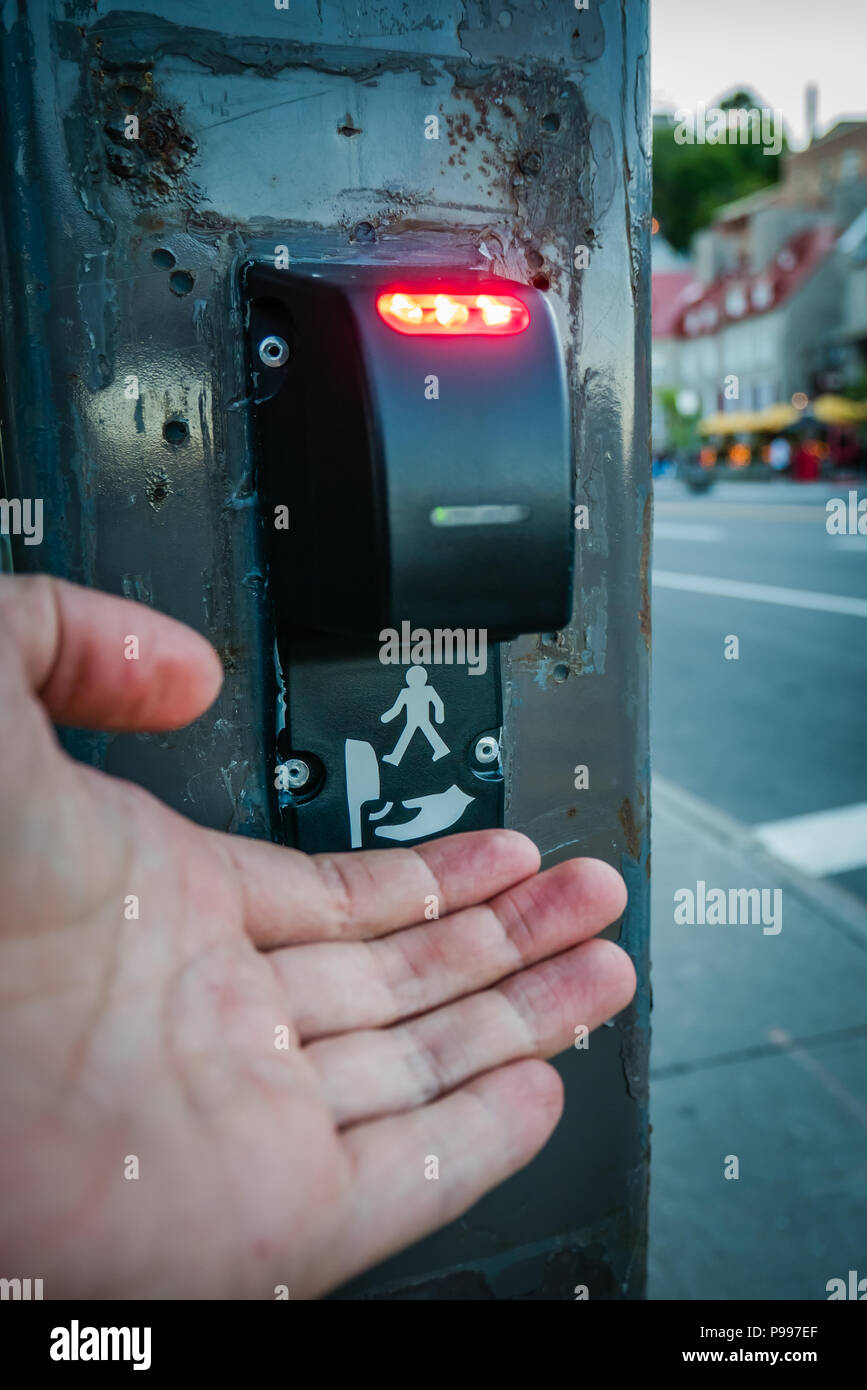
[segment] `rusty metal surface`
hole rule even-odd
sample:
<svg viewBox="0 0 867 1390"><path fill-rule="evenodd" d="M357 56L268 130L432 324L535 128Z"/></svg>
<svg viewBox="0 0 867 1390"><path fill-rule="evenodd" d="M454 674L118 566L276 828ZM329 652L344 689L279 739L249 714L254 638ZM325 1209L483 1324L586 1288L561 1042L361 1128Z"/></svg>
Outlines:
<svg viewBox="0 0 867 1390"><path fill-rule="evenodd" d="M582 1283L594 1299L642 1294L647 1148L646 1116L648 831L649 273L647 0L589 0L589 10L547 0L506 3L292 3L288 10L214 0L6 2L2 8L2 273L4 382L1 423L8 494L45 498L45 544L16 552L18 568L39 567L149 602L205 632L222 653L228 676L218 708L186 732L152 737L68 735L75 754L140 782L199 822L259 836L278 836L271 790L275 680L249 427L238 272L245 259L287 245L292 258L474 265L547 289L567 345L576 444L577 500L589 508L588 529L577 531L576 610L569 629L515 642L504 657L508 774L506 821L534 836L548 864L578 853L595 853L622 868L631 896L621 934L639 968L639 998L621 1020L557 1062L567 1084L567 1115L537 1162L451 1226L354 1284L343 1297L571 1298ZM124 115L139 115L139 141L124 138ZM575 790L573 768L588 765L589 788ZM575 269L575 247L584 245L590 265ZM429 116L439 121L438 139L424 138Z"/></svg>

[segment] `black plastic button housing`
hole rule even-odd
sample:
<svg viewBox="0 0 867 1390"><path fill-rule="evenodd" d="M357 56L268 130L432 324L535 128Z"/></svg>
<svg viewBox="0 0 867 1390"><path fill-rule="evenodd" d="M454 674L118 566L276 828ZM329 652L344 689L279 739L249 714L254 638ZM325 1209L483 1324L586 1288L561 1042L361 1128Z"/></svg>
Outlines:
<svg viewBox="0 0 867 1390"><path fill-rule="evenodd" d="M407 620L415 627L487 629L491 640L563 626L570 618L574 537L572 515L573 473L565 369L554 317L542 293L523 284L470 272L383 266L319 265L286 271L258 263L245 268L261 492L265 501L271 570L283 619L291 628L372 637ZM529 326L509 336L403 334L387 324L376 310L379 294L394 291L513 295L529 309ZM261 361L257 346L270 335L280 336L289 346L288 360L276 368ZM274 527L275 507L288 507L288 526Z"/></svg>

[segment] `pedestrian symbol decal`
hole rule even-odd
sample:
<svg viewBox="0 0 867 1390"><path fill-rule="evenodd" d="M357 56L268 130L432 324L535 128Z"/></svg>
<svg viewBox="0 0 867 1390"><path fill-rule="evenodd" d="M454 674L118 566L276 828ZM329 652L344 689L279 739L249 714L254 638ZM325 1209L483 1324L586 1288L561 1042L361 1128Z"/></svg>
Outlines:
<svg viewBox="0 0 867 1390"><path fill-rule="evenodd" d="M445 722L444 701L429 682L427 669L415 664L406 672L405 685L390 708L380 715L380 723L388 724L403 712L406 722L392 751L382 757L382 762L398 768L417 733L423 735L431 749L431 762L435 763L450 753L450 748L434 727L431 717L439 726ZM453 782L441 790L425 795L410 795L399 802L405 811L412 813L408 820L385 820L394 807L394 801L386 801L382 809L367 812L367 823L377 822L373 835L385 840L404 842L428 838L456 824L474 799ZM382 800L380 768L374 746L366 740L347 738L345 742L345 772L351 848L360 848L363 843L363 807Z"/></svg>
<svg viewBox="0 0 867 1390"><path fill-rule="evenodd" d="M433 711L436 722L441 725L444 720L444 707L442 699L427 683L428 677L427 672L422 666L412 666L406 673L406 687L399 695L393 706L379 717L384 724L395 718L404 709L406 713L406 725L392 753L385 756L383 761L398 766L416 730L426 737L433 750L433 762L446 755L450 750L431 724L429 710Z"/></svg>

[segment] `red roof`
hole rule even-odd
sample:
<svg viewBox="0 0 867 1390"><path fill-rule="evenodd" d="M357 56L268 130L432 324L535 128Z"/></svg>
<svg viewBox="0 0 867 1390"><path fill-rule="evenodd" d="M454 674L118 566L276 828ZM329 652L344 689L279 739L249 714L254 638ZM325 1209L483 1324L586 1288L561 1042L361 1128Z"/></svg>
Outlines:
<svg viewBox="0 0 867 1390"><path fill-rule="evenodd" d="M731 271L704 286L699 286L691 295L684 294L673 308L669 336L692 338L713 334L727 323L745 321L777 308L793 295L827 257L834 245L838 232L833 226L823 225L799 232L781 247L771 263L759 272Z"/></svg>
<svg viewBox="0 0 867 1390"><path fill-rule="evenodd" d="M688 271L653 273L651 278L652 292L652 338L664 338L672 336L683 306L682 295L687 286L693 283L693 275Z"/></svg>

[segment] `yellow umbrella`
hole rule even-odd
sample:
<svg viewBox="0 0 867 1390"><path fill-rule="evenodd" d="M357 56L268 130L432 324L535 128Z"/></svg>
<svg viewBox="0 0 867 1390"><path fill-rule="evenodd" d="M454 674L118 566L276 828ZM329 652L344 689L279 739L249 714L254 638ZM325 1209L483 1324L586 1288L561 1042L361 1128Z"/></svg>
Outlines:
<svg viewBox="0 0 867 1390"><path fill-rule="evenodd" d="M797 421L802 413L788 403L776 403L756 413L754 427L757 431L775 433L784 429Z"/></svg>
<svg viewBox="0 0 867 1390"><path fill-rule="evenodd" d="M753 412L742 412L717 412L706 417L699 422L698 430L701 435L732 434L750 432L756 428L755 421L757 417Z"/></svg>
<svg viewBox="0 0 867 1390"><path fill-rule="evenodd" d="M867 403L852 401L847 398L829 394L825 394L816 398L812 406L812 411L816 419L824 424L839 425L853 424L867 420Z"/></svg>

